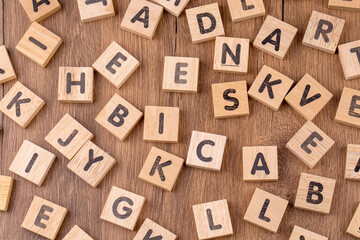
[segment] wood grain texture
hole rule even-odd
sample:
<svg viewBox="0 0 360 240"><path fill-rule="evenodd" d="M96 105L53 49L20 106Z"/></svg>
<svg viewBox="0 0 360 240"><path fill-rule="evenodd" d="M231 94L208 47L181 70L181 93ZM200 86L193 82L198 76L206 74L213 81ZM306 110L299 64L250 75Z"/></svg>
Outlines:
<svg viewBox="0 0 360 240"><path fill-rule="evenodd" d="M3 239L44 239L19 227L35 194L67 208L69 212L57 236L61 240L76 224L96 240L111 239L132 240L137 233L100 220L100 214L113 184L146 197L146 202L135 228L136 232L147 217L177 235L180 240L196 240L197 236L192 206L201 203L227 199L235 233L223 240L250 239L286 240L290 237L293 227L297 225L336 240L355 240L345 232L359 203L360 196L359 183L344 180L346 147L348 143L359 144L360 129L333 122L343 87L359 89L360 80L345 81L338 54L333 55L311 48L304 47L301 43L312 9L347 20L339 44L360 39L360 16L358 12L327 9L328 0L285 0L265 0L266 12L300 29L283 62L250 46L249 72L240 78L247 81L249 87L265 63L297 82L308 73L335 95L314 120L315 124L332 138L336 143L314 169L310 169L284 146L306 121L284 102L277 113L253 99L249 99L251 116L215 120L212 109L211 83L239 81L239 76L235 74L216 73L212 72L214 41L197 44L192 43L185 12L178 19L165 12L152 41L124 31L119 26L130 0L118 0L114 1L117 16L81 25L76 1L59 0L62 10L44 20L42 24L63 39L63 43L45 70L14 50L16 45L30 25L30 21L19 2L3 0L0 5L5 1L5 33L0 36L1 45L3 37L20 82L29 87L47 103L25 130L2 114L0 120L2 130L0 160L0 174L14 176L15 182L9 212L0 214L0 231ZM23 141L27 139L48 150L54 151L44 138L65 114L69 113L95 135L94 143L115 158L118 162L95 190L67 168L68 160L57 152L57 158L45 182L40 188L9 172L9 167ZM228 141L221 173L196 168L184 167L173 192L167 192L143 181L137 177L152 146L156 146L182 158L186 158L192 130L204 131L228 136ZM143 142L143 120L136 126L126 141L122 142L94 121L95 117L116 92L143 112L146 105L179 107L182 112L179 144L156 144ZM112 41L116 41L141 62L141 67L133 73L119 91L108 81L95 72L94 104L64 104L57 101L57 80L59 66L91 66ZM293 208L301 171L337 179L338 188L335 193L330 214L324 215ZM243 218L256 186L291 201L276 235L267 231L244 221ZM242 179L242 146L255 146L260 145L277 145L279 157L279 181L274 183L244 183ZM168 93L161 91L164 56L200 57L199 94ZM261 17L239 23L232 23L227 0L218 0L225 30L229 37L248 38L253 42L265 18ZM191 0L187 8L213 3L215 0ZM0 86L2 96L13 86L13 81ZM2 23L2 13L0 9L0 23Z"/></svg>

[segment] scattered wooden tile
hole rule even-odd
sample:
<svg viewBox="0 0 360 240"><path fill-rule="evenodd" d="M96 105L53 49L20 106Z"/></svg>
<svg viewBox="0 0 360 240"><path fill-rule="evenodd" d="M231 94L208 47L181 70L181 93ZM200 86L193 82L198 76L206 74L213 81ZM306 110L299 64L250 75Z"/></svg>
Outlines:
<svg viewBox="0 0 360 240"><path fill-rule="evenodd" d="M264 65L250 88L248 92L249 96L255 99L261 103L275 111L279 109L286 95L290 89L294 81L286 76L268 66Z"/></svg>
<svg viewBox="0 0 360 240"><path fill-rule="evenodd" d="M316 212L320 213L329 214L334 193L336 180L315 175L307 174L302 172L300 179L294 207L302 209Z"/></svg>
<svg viewBox="0 0 360 240"><path fill-rule="evenodd" d="M145 0L131 0L121 24L121 28L128 31L139 35L146 38L151 39L153 38L158 25L162 16L163 12L163 7Z"/></svg>
<svg viewBox="0 0 360 240"><path fill-rule="evenodd" d="M192 40L193 43L198 43L215 39L217 36L221 36L225 35L225 33L221 17L219 6L217 2L210 4L201 6L189 9L186 10L186 14Z"/></svg>
<svg viewBox="0 0 360 240"><path fill-rule="evenodd" d="M62 39L47 29L36 22L33 22L18 44L15 49L42 67L45 68L48 63L60 46L62 42Z"/></svg>
<svg viewBox="0 0 360 240"><path fill-rule="evenodd" d="M19 82L16 82L13 86L7 93L4 98L0 102L0 111L2 112L14 121L23 128L26 128L27 126L37 114L41 109L44 106L45 102L39 97Z"/></svg>
<svg viewBox="0 0 360 240"><path fill-rule="evenodd" d="M80 12L81 22L84 23L110 17L115 16L115 12L113 2L113 0L77 0L79 11Z"/></svg>
<svg viewBox="0 0 360 240"><path fill-rule="evenodd" d="M351 235L355 237L360 238L360 203L357 208L349 225L346 232Z"/></svg>
<svg viewBox="0 0 360 240"><path fill-rule="evenodd" d="M43 1L19 0L21 4L28 16L32 22L35 21L39 22L60 10L61 9L61 5L59 4L58 0L47 0Z"/></svg>
<svg viewBox="0 0 360 240"><path fill-rule="evenodd" d="M177 143L179 140L180 108L176 107L167 107L149 106L145 106L144 123L144 133L143 137L144 141L155 142Z"/></svg>
<svg viewBox="0 0 360 240"><path fill-rule="evenodd" d="M339 52L339 56L346 80L349 80L360 77L360 40L356 40L358 41L355 41L340 45L338 47ZM360 5L360 0L359 3Z"/></svg>
<svg viewBox="0 0 360 240"><path fill-rule="evenodd" d="M176 181L182 168L184 161L183 159L155 147L152 147L148 156L139 175L139 178L154 185L159 187L168 191L172 191Z"/></svg>
<svg viewBox="0 0 360 240"><path fill-rule="evenodd" d="M262 16L264 16L266 12L265 10L264 1L262 0L228 0L228 3L231 16L233 22L237 22L246 20Z"/></svg>
<svg viewBox="0 0 360 240"><path fill-rule="evenodd" d="M282 60L285 56L298 30L297 28L274 17L268 15L265 20L256 38L253 43L253 46L273 56Z"/></svg>
<svg viewBox="0 0 360 240"><path fill-rule="evenodd" d="M72 229L62 240L95 240L89 236L86 232L82 230L79 226L75 225Z"/></svg>
<svg viewBox="0 0 360 240"><path fill-rule="evenodd" d="M215 44L214 63L213 70L221 72L236 73L244 73L244 74L248 72L249 53L249 49L250 39L239 38L221 37L216 37Z"/></svg>
<svg viewBox="0 0 360 240"><path fill-rule="evenodd" d="M11 61L6 48L5 46L0 46L0 84L10 81L16 78L17 77L15 72Z"/></svg>
<svg viewBox="0 0 360 240"><path fill-rule="evenodd" d="M338 44L341 35L345 24L345 20L338 18L322 13L315 11L313 11L308 24L303 40L302 44L306 46L310 47L330 53L334 54Z"/></svg>
<svg viewBox="0 0 360 240"><path fill-rule="evenodd" d="M0 175L0 211L7 211L10 200L13 184L13 179L12 177Z"/></svg>
<svg viewBox="0 0 360 240"><path fill-rule="evenodd" d="M255 146L253 147L243 147L243 177L244 181L278 181L278 161L277 146Z"/></svg>
<svg viewBox="0 0 360 240"><path fill-rule="evenodd" d="M162 91L176 92L193 93L197 93L198 89L199 62L199 58L179 57L166 56L164 66L163 80Z"/></svg>
<svg viewBox="0 0 360 240"><path fill-rule="evenodd" d="M14 173L35 184L40 187L49 171L56 157L54 154L46 150L27 140L25 140L19 150L10 166L9 170Z"/></svg>
<svg viewBox="0 0 360 240"><path fill-rule="evenodd" d="M97 186L110 170L116 162L116 160L100 148L90 141L88 141L78 152L71 160L67 167L73 172L93 187L96 188Z"/></svg>
<svg viewBox="0 0 360 240"><path fill-rule="evenodd" d="M262 190L257 187L256 189L244 217L244 220L263 228L274 233L276 233L278 229L285 212L288 204L288 200L282 198Z"/></svg>
<svg viewBox="0 0 360 240"><path fill-rule="evenodd" d="M67 213L67 209L63 207L39 197L35 196L30 206L28 211L22 224L22 228L26 229L46 238L51 239L55 239L60 228Z"/></svg>
<svg viewBox="0 0 360 240"><path fill-rule="evenodd" d="M93 68L97 71L111 83L117 88L120 88L130 76L140 65L139 61L136 59L118 44L116 42L112 42L109 46L103 53L96 61L93 65Z"/></svg>
<svg viewBox="0 0 360 240"><path fill-rule="evenodd" d="M316 125L310 121L307 121L301 128L286 145L288 149L308 166L308 167L313 168L327 152L334 144L335 142L320 129Z"/></svg>
<svg viewBox="0 0 360 240"><path fill-rule="evenodd" d="M136 235L133 240L137 240L152 239L157 240L155 239L163 240L161 239L168 240L176 240L177 236L171 232L154 222L147 218L144 222L143 224Z"/></svg>
<svg viewBox="0 0 360 240"><path fill-rule="evenodd" d="M70 161L85 143L93 138L93 134L84 127L72 117L67 113L55 126L44 139L61 153Z"/></svg>
<svg viewBox="0 0 360 240"><path fill-rule="evenodd" d="M119 95L115 94L97 116L94 120L106 129L111 133L115 135L119 140L124 141L125 139L142 117L143 113L136 108L124 99Z"/></svg>
<svg viewBox="0 0 360 240"><path fill-rule="evenodd" d="M113 186L104 207L100 218L103 220L117 225L133 231L138 218L145 202L145 198L141 196L114 186Z"/></svg>
<svg viewBox="0 0 360 240"><path fill-rule="evenodd" d="M358 0L329 0L328 7L330 8L346 10L359 11L360 9L360 1Z"/></svg>
<svg viewBox="0 0 360 240"><path fill-rule="evenodd" d="M81 103L93 103L94 73L92 67L59 67L59 78L58 95L58 99L60 102Z"/></svg>
<svg viewBox="0 0 360 240"><path fill-rule="evenodd" d="M250 115L249 109L247 89L246 81L238 81L236 82L229 82L212 84L212 94L213 100L214 114L216 118L222 118L239 116Z"/></svg>
<svg viewBox="0 0 360 240"><path fill-rule="evenodd" d="M360 91L358 90L353 89L344 87L340 100L336 114L335 119L335 121L348 125L355 127L360 127L360 109L360 96Z"/></svg>
<svg viewBox="0 0 360 240"><path fill-rule="evenodd" d="M195 167L210 170L216 171L220 171L221 169L223 158L227 137L225 136L214 134L196 131L192 131L192 134L188 152L186 163L187 166Z"/></svg>
<svg viewBox="0 0 360 240"><path fill-rule="evenodd" d="M285 101L297 111L301 115L308 120L312 120L325 106L329 102L333 95L324 87L312 77L307 73L296 85L288 94L285 98Z"/></svg>
<svg viewBox="0 0 360 240"><path fill-rule="evenodd" d="M289 240L328 240L328 238L321 235L315 233L306 229L296 226L295 226Z"/></svg>
<svg viewBox="0 0 360 240"><path fill-rule="evenodd" d="M347 180L351 180L360 181L360 145L356 144L348 144L347 147L346 159L345 172L345 179Z"/></svg>
<svg viewBox="0 0 360 240"><path fill-rule="evenodd" d="M199 240L210 239L219 237L228 236L233 234L233 230L230 215L228 204L226 199L195 205L193 207L194 216Z"/></svg>
<svg viewBox="0 0 360 240"><path fill-rule="evenodd" d="M177 17L179 17L182 12L183 11L190 0L150 0L162 6L169 12L173 15Z"/></svg>

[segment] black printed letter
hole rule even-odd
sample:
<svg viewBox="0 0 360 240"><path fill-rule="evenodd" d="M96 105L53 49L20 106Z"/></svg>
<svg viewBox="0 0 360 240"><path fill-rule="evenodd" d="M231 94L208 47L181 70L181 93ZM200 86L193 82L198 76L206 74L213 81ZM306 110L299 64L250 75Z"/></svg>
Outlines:
<svg viewBox="0 0 360 240"><path fill-rule="evenodd" d="M74 85L79 85L80 87L80 93L83 94L85 93L85 73L82 72L80 76L80 81L72 81L71 78L71 73L67 73L66 89L66 93L69 94L71 93L71 86Z"/></svg>
<svg viewBox="0 0 360 240"><path fill-rule="evenodd" d="M111 60L106 66L106 68L110 73L115 74L116 72L117 71L113 68L113 64L114 65L118 67L121 67L121 63L117 60L119 59L123 59L121 60L126 61L127 59L128 58L121 53L119 51Z"/></svg>
<svg viewBox="0 0 360 240"><path fill-rule="evenodd" d="M221 62L222 64L226 64L226 58L227 54L229 55L235 64L235 65L239 65L240 63L240 57L241 49L241 45L239 44L236 45L236 52L235 56L234 54L226 43L223 43L222 52L222 58Z"/></svg>
<svg viewBox="0 0 360 240"><path fill-rule="evenodd" d="M210 162L214 159L211 157L204 157L202 154L202 149L204 146L205 145L215 146L215 143L211 140L205 140L201 142L200 142L198 146L197 147L197 151L196 149L197 156L201 161L206 162Z"/></svg>
<svg viewBox="0 0 360 240"><path fill-rule="evenodd" d="M262 44L265 45L268 43L269 43L275 46L275 51L279 51L280 46L281 34L281 30L279 29L275 29L271 34L262 41ZM276 35L276 39L275 41L271 39Z"/></svg>
<svg viewBox="0 0 360 240"><path fill-rule="evenodd" d="M328 39L327 33L328 33L332 32L333 28L333 24L330 22L326 20L321 19L318 24L318 26L315 35L315 39L318 40L321 34L325 42L328 43L329 41L329 37ZM327 29L323 29L324 24L325 25L327 26Z"/></svg>
<svg viewBox="0 0 360 240"><path fill-rule="evenodd" d="M121 202L127 202L131 207L134 204L132 200L126 197L118 197L120 198L116 199L113 205L112 209L114 216L120 219L125 219L129 217L132 213L132 209L131 209L127 207L123 207L123 209L125 212L125 214L120 214L118 211L118 207Z"/></svg>
<svg viewBox="0 0 360 240"><path fill-rule="evenodd" d="M95 150L91 149L89 151L89 160L85 167L84 166L84 171L88 171L93 164L97 162L101 161L105 158L102 156L96 157L94 160L94 151Z"/></svg>
<svg viewBox="0 0 360 240"><path fill-rule="evenodd" d="M316 132L314 132L301 144L301 148L307 153L310 154L312 153L311 149L308 148L308 145L310 145L314 147L317 147L317 143L314 141L313 141L315 138L319 140L320 141L324 140L323 139L323 137Z"/></svg>
<svg viewBox="0 0 360 240"><path fill-rule="evenodd" d="M149 26L149 7L145 6L131 19L132 24L133 23L135 23L137 21L143 22L144 24L144 28L148 28ZM145 17L143 18L141 17L143 13L145 13Z"/></svg>
<svg viewBox="0 0 360 240"><path fill-rule="evenodd" d="M321 193L323 190L323 185L320 183L315 182L311 181L309 185L307 197L306 202L312 204L321 204L323 200L323 195ZM313 194L314 195L318 197L317 198L316 200L312 199ZM317 190L314 190L315 187L317 187Z"/></svg>
<svg viewBox="0 0 360 240"><path fill-rule="evenodd" d="M235 94L236 92L236 90L234 89L229 89L225 90L223 94L223 98L228 101L232 102L235 104L232 106L224 106L225 110L231 111L236 110L239 106L239 100L237 98L231 97L228 95L231 93Z"/></svg>
<svg viewBox="0 0 360 240"><path fill-rule="evenodd" d="M262 153L258 153L256 157L255 162L254 161L253 167L251 171L251 174L254 175L256 174L256 171L265 171L266 176L267 175L271 173L270 172L269 170L263 154ZM258 166L259 162L259 160L261 160L262 166Z"/></svg>
<svg viewBox="0 0 360 240"><path fill-rule="evenodd" d="M271 221L270 218L266 217L265 214L269 205L270 201L269 199L266 199L262 207L261 211L259 215L259 219L263 220L267 222L270 222Z"/></svg>
<svg viewBox="0 0 360 240"><path fill-rule="evenodd" d="M38 2L36 1L38 0L32 0L33 4L33 8L34 12L38 12L38 7L42 5L43 4L50 5L50 4L49 0L42 0Z"/></svg>
<svg viewBox="0 0 360 240"><path fill-rule="evenodd" d="M271 82L270 81L270 80L272 76L271 74L268 74L260 87L258 91L261 93L267 88L270 99L274 99L274 96L272 88L273 85L277 85L282 83L282 80L278 79L279 80L275 80Z"/></svg>
<svg viewBox="0 0 360 240"><path fill-rule="evenodd" d="M153 166L149 174L151 175L149 176L154 176L156 170L158 170L159 175L162 182L163 180L163 183L166 179L162 169L163 167L170 166L172 164L172 160L171 162L170 160L161 164L159 164L161 160L161 157L159 156L158 155Z"/></svg>
<svg viewBox="0 0 360 240"><path fill-rule="evenodd" d="M209 225L210 230L217 230L222 229L222 225L221 224L215 225L214 226L214 222L212 214L211 209L207 209L206 211Z"/></svg>
<svg viewBox="0 0 360 240"><path fill-rule="evenodd" d="M197 19L201 35L202 34L204 34L209 33L215 30L216 26L216 20L214 16L210 13L202 13L197 15ZM211 22L211 26L209 28L205 29L204 26L203 20L201 20L205 17L209 18Z"/></svg>
<svg viewBox="0 0 360 240"><path fill-rule="evenodd" d="M41 221L42 219L47 220L48 220L51 218L47 215L45 215L45 212L51 212L49 213L53 212L53 208L50 207L45 205L42 205L38 214L35 220L34 224L39 227L43 229L47 228L46 227L46 224L42 223Z"/></svg>
<svg viewBox="0 0 360 240"><path fill-rule="evenodd" d="M356 112L355 111L355 110L360 108L360 105L356 102L359 101L360 101L360 96L354 95L352 98L348 114L353 117L360 118L360 114Z"/></svg>
<svg viewBox="0 0 360 240"><path fill-rule="evenodd" d="M9 110L15 105L16 112L16 116L19 117L21 116L21 113L20 104L28 103L32 101L31 100L30 98L20 99L19 99L22 95L22 93L23 92L19 91L7 106L8 111Z"/></svg>
<svg viewBox="0 0 360 240"><path fill-rule="evenodd" d="M109 122L116 127L121 127L124 123L124 118L128 116L129 112L127 108L120 104L119 104L110 116L109 115L108 122ZM124 113L120 114L120 110L124 111L122 112ZM115 118L118 118L118 121L115 121Z"/></svg>

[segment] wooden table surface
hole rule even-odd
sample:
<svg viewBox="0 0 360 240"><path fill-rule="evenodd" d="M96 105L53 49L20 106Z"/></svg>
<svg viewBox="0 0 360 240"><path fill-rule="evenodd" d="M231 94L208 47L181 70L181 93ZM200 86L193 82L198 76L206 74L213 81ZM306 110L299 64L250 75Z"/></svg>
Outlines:
<svg viewBox="0 0 360 240"><path fill-rule="evenodd" d="M285 59L281 61L252 47L250 53L249 71L247 75L216 73L212 70L214 46L214 41L197 44L192 44L186 17L184 13L177 19L167 12L163 15L153 40L148 40L120 29L120 24L130 0L115 0L116 17L106 19L81 25L76 0L59 0L62 6L61 11L44 20L42 24L62 38L64 42L45 70L15 51L15 47L31 23L18 0L2 0L2 11L0 15L1 43L6 45L18 76L18 80L45 100L46 104L25 130L1 113L1 145L0 174L15 177L15 183L9 211L0 213L0 240L44 239L20 227L34 195L39 196L65 207L69 210L57 239L62 239L76 223L95 239L112 240L131 240L145 219L149 218L178 235L181 240L198 239L191 205L222 199L228 199L234 234L223 239L288 239L295 224L326 236L333 240L353 239L345 231L360 200L360 186L358 182L344 181L345 151L348 143L360 143L360 130L333 122L343 86L359 89L360 80L345 81L338 54L333 55L301 45L311 12L315 10L346 19L346 24L339 44L360 39L360 13L327 9L327 0L265 0L267 13L297 27L299 31ZM249 87L264 64L269 65L298 82L305 73L310 74L335 95L313 122L337 142L315 168L310 169L284 147L287 142L306 121L284 102L277 113L250 98L250 116L215 120L213 110L211 91L211 83L246 80ZM226 135L228 140L221 172L214 172L188 167L183 168L174 190L170 193L142 181L137 177L151 147L156 146L186 159L192 129ZM146 105L177 106L182 110L181 125L181 139L179 144L158 144L146 143L142 140L143 120L136 126L125 142L121 142L94 121L95 117L115 93L118 93L143 112ZM141 61L141 66L119 90L96 72L95 77L95 100L93 104L62 104L57 99L58 70L60 66L91 66L112 41L116 41ZM95 190L66 168L69 161L43 139L65 113L69 113L95 135L94 142L116 159L117 163ZM338 179L330 215L323 215L293 208L299 177L302 172ZM122 228L100 220L100 214L113 184L117 186L141 195L147 199L134 233ZM42 186L38 187L9 172L9 167L25 138L55 153L57 158ZM273 234L244 221L243 217L254 191L258 187L291 201L280 226L278 234ZM279 181L271 183L244 183L242 179L242 146L277 145L279 149ZM200 57L199 94L166 93L161 91L164 56ZM248 38L253 42L265 18L261 17L238 23L232 23L226 0L218 0L225 28L226 36ZM216 0L191 0L187 8L212 3ZM12 81L1 86L2 98L16 81Z"/></svg>

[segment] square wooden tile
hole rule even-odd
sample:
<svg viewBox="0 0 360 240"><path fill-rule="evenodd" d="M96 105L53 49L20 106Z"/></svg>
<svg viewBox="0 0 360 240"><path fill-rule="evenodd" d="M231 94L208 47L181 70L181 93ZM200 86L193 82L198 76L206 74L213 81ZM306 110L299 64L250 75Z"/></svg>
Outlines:
<svg viewBox="0 0 360 240"><path fill-rule="evenodd" d="M19 150L10 166L9 170L14 173L35 184L40 187L49 171L56 157L54 154L46 150L27 140L25 140Z"/></svg>
<svg viewBox="0 0 360 240"><path fill-rule="evenodd" d="M227 0L231 16L233 22L237 22L255 18L257 17L264 16L266 12L265 10L264 1L262 0L244 0Z"/></svg>
<svg viewBox="0 0 360 240"><path fill-rule="evenodd" d="M346 159L345 172L345 179L347 180L351 180L360 181L360 145L356 144L348 144L347 147Z"/></svg>
<svg viewBox="0 0 360 240"><path fill-rule="evenodd" d="M226 199L195 205L192 207L194 215L198 237L201 240L205 239L209 239L227 236L232 235L233 231L230 214L228 204Z"/></svg>
<svg viewBox="0 0 360 240"><path fill-rule="evenodd" d="M67 113L55 126L44 139L62 154L70 161L85 143L93 138L93 134L84 127L72 117Z"/></svg>
<svg viewBox="0 0 360 240"><path fill-rule="evenodd" d="M177 17L179 17L182 12L183 11L190 0L150 0L164 7L168 12Z"/></svg>
<svg viewBox="0 0 360 240"><path fill-rule="evenodd" d="M360 127L360 91L358 90L353 89L344 87L339 103L335 118L335 121L341 123L355 127Z"/></svg>
<svg viewBox="0 0 360 240"><path fill-rule="evenodd" d="M306 46L321 50L329 53L334 54L335 52L340 38L345 24L345 20L322 13L315 11L313 11L308 24L303 40L302 44Z"/></svg>
<svg viewBox="0 0 360 240"><path fill-rule="evenodd" d="M121 28L128 31L149 39L153 38L158 25L162 16L163 12L163 7L145 0L131 0L121 24Z"/></svg>
<svg viewBox="0 0 360 240"><path fill-rule="evenodd" d="M193 43L198 43L215 39L218 36L224 36L225 34L218 3L217 2L210 4L192 8L186 10L186 15Z"/></svg>
<svg viewBox="0 0 360 240"><path fill-rule="evenodd" d="M335 188L336 180L315 175L305 173L301 173L301 174L294 207L306 210L320 213L329 214L333 198Z"/></svg>
<svg viewBox="0 0 360 240"><path fill-rule="evenodd" d="M199 62L199 58L179 57L166 56L165 59L163 77L163 82L162 89L163 91L174 92L197 93L198 89Z"/></svg>
<svg viewBox="0 0 360 240"><path fill-rule="evenodd" d="M360 203L357 208L349 225L346 232L351 235L357 238L360 238Z"/></svg>
<svg viewBox="0 0 360 240"><path fill-rule="evenodd" d="M278 161L277 146L255 146L253 147L243 147L243 177L244 181L278 181Z"/></svg>
<svg viewBox="0 0 360 240"><path fill-rule="evenodd" d="M242 73L246 74L248 72L249 52L250 39L238 38L220 37L216 37L215 44L214 57L214 61L213 70L215 71L233 73L237 73L241 74Z"/></svg>
<svg viewBox="0 0 360 240"><path fill-rule="evenodd" d="M328 238L321 235L315 233L306 229L296 226L295 226L289 240L328 240Z"/></svg>
<svg viewBox="0 0 360 240"><path fill-rule="evenodd" d="M133 240L137 240L152 239L157 240L155 239L162 240L176 240L177 236L171 232L154 222L147 218L144 222L143 224L136 235Z"/></svg>
<svg viewBox="0 0 360 240"><path fill-rule="evenodd" d="M346 80L349 80L360 77L360 40L356 40L358 41L355 41L340 45L338 47L339 52L339 56ZM360 5L360 0L359 3Z"/></svg>
<svg viewBox="0 0 360 240"><path fill-rule="evenodd" d="M35 0L19 0L25 11L32 22L35 21L39 22L40 21L48 17L56 12L61 9L61 5L59 4L58 0L49 0L43 1Z"/></svg>
<svg viewBox="0 0 360 240"><path fill-rule="evenodd" d="M285 56L298 30L297 28L274 17L268 15L265 20L257 36L253 43L253 46L273 56L282 60Z"/></svg>
<svg viewBox="0 0 360 240"><path fill-rule="evenodd" d="M93 187L96 188L97 186L110 170L116 162L116 160L100 148L90 141L88 141L78 152L72 159L69 163L67 167L73 172Z"/></svg>
<svg viewBox="0 0 360 240"><path fill-rule="evenodd" d="M285 101L297 111L301 115L308 120L312 120L325 106L329 102L333 95L331 92L330 92L312 77L307 73L296 85L288 94L285 98Z"/></svg>
<svg viewBox="0 0 360 240"><path fill-rule="evenodd" d="M187 166L201 168L208 170L216 171L220 171L221 169L226 143L227 137L225 136L214 134L196 131L192 131L192 134L189 147L186 163Z"/></svg>
<svg viewBox="0 0 360 240"><path fill-rule="evenodd" d="M60 46L62 42L62 39L41 25L36 22L33 22L18 44L15 49L42 67L45 68L48 63Z"/></svg>
<svg viewBox="0 0 360 240"><path fill-rule="evenodd" d="M330 8L346 10L359 11L360 9L360 1L358 0L329 0L328 7Z"/></svg>
<svg viewBox="0 0 360 240"><path fill-rule="evenodd" d="M115 94L97 116L94 120L98 123L123 142L128 135L140 120L144 114L124 99L119 95Z"/></svg>
<svg viewBox="0 0 360 240"><path fill-rule="evenodd" d="M104 77L112 84L117 88L120 88L131 75L140 65L139 61L136 59L129 53L118 44L116 42L112 42L109 46L103 53L96 61L93 65L93 68L97 71Z"/></svg>
<svg viewBox="0 0 360 240"><path fill-rule="evenodd" d="M9 204L11 196L13 184L13 179L12 177L0 175L0 211L7 211L8 209Z"/></svg>
<svg viewBox="0 0 360 240"><path fill-rule="evenodd" d="M264 65L253 83L250 88L248 92L249 96L275 111L278 111L286 95L290 89L294 81L286 76L268 66Z"/></svg>
<svg viewBox="0 0 360 240"><path fill-rule="evenodd" d="M86 232L82 230L79 226L75 225L71 230L62 240L95 240L89 236Z"/></svg>
<svg viewBox="0 0 360 240"><path fill-rule="evenodd" d="M144 204L145 202L145 198L141 196L114 186L113 186L104 207L100 218L103 220L125 228L133 231Z"/></svg>
<svg viewBox="0 0 360 240"><path fill-rule="evenodd" d="M155 147L152 147L148 155L141 171L139 175L139 178L145 181L168 191L172 191L176 181L185 161L181 158Z"/></svg>
<svg viewBox="0 0 360 240"><path fill-rule="evenodd" d="M45 102L39 97L34 93L19 82L17 81L0 102L0 111L2 112L14 121L23 128L26 128L27 126L37 114L41 109L44 106Z"/></svg>
<svg viewBox="0 0 360 240"><path fill-rule="evenodd" d="M177 107L167 107L149 106L145 106L144 123L144 132L143 137L144 141L155 142L177 143L179 140L180 116L180 109Z"/></svg>
<svg viewBox="0 0 360 240"><path fill-rule="evenodd" d="M55 239L67 213L67 209L63 207L51 202L39 197L35 196L29 208L21 227L28 230L33 232L39 235L52 240Z"/></svg>
<svg viewBox="0 0 360 240"><path fill-rule="evenodd" d="M288 200L282 198L260 189L256 187L256 189L244 217L244 220L256 225L269 231L276 233L278 230L280 224L285 212L288 205Z"/></svg>
<svg viewBox="0 0 360 240"><path fill-rule="evenodd" d="M310 121L307 121L301 128L289 141L286 145L287 148L310 168L313 168L327 152L334 144L335 142L320 129L316 125Z"/></svg>
<svg viewBox="0 0 360 240"><path fill-rule="evenodd" d="M103 1L98 0L94 1L95 0L77 0L79 11L80 12L81 22L84 23L110 17L115 16L115 12L113 2L113 0L101 0Z"/></svg>
<svg viewBox="0 0 360 240"><path fill-rule="evenodd" d="M10 81L17 78L15 77L17 77L15 72L11 61L6 48L5 46L0 46L0 84Z"/></svg>
<svg viewBox="0 0 360 240"><path fill-rule="evenodd" d="M216 118L223 118L241 116L250 115L249 107L246 81L239 81L235 82L229 82L212 84L212 94L213 100L214 114Z"/></svg>

